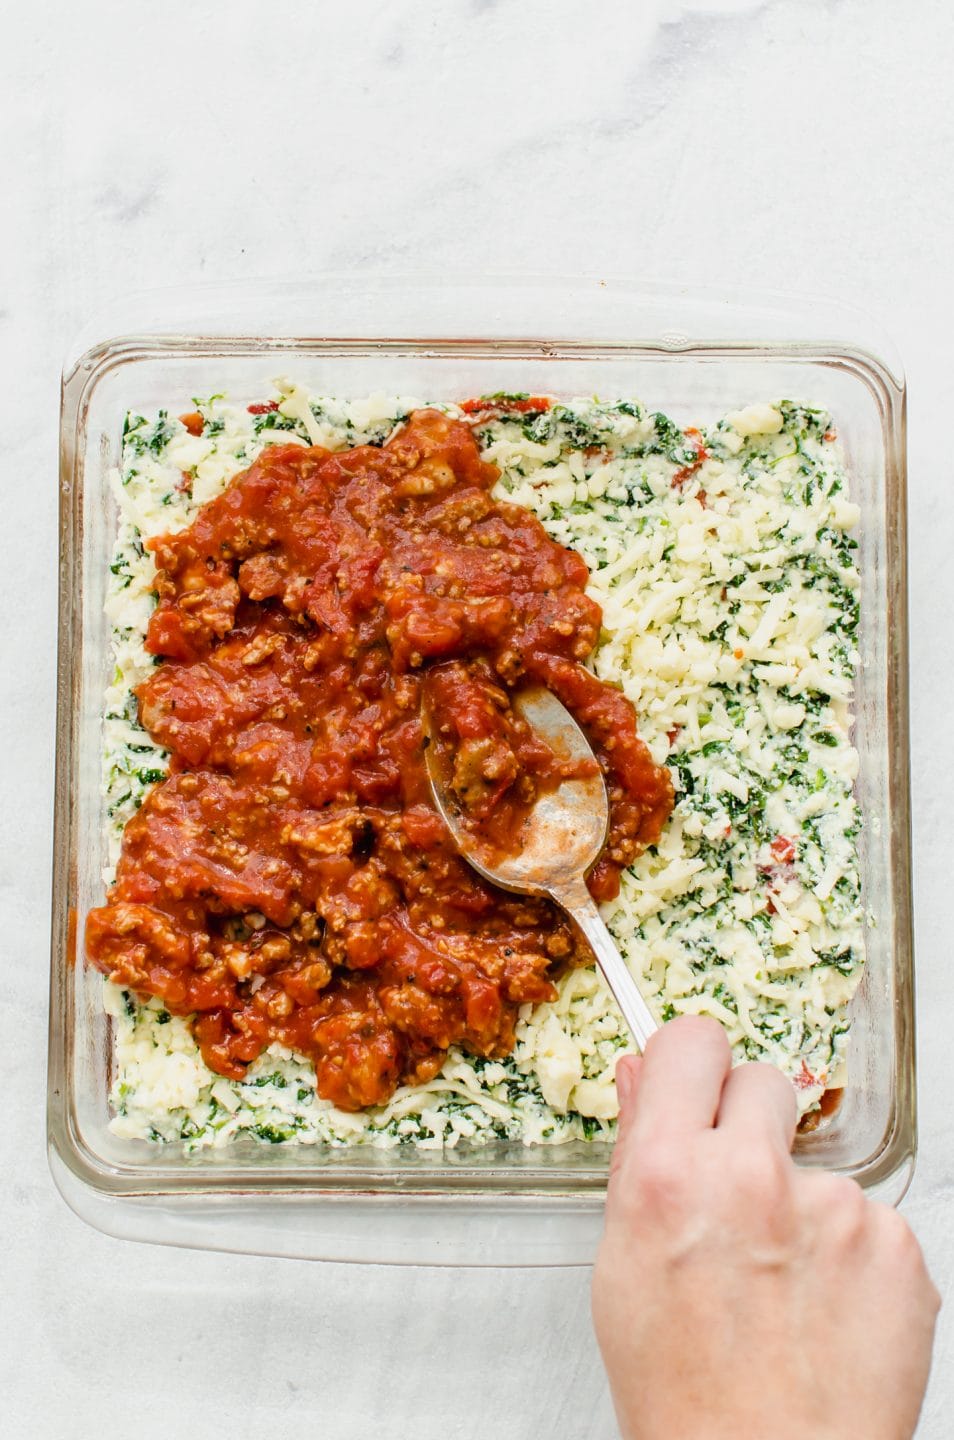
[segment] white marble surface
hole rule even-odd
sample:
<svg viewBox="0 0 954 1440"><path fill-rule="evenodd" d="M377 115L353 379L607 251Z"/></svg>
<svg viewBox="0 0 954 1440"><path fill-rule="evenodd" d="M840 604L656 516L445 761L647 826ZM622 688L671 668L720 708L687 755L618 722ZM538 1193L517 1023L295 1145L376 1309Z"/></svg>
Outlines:
<svg viewBox="0 0 954 1440"><path fill-rule="evenodd" d="M840 294L870 309L897 338L910 381L913 729L923 1154L906 1208L948 1302L920 1436L940 1440L954 1433L954 1184L949 903L951 856L952 570L951 362L954 18L942 0L745 0L580 4L578 0L465 0L201 4L39 1L3 5L0 172L0 466L10 534L0 584L6 617L2 690L4 772L0 880L6 915L0 1072L7 1097L0 1163L0 1427L11 1440L121 1436L311 1434L362 1440L385 1429L398 1436L612 1439L615 1428L589 1325L585 1272L437 1272L335 1267L167 1251L115 1242L85 1228L57 1198L46 1170L43 1133L53 701L57 393L59 361L71 336L114 292L204 279L291 275L345 267L608 272L697 283L781 285Z"/></svg>

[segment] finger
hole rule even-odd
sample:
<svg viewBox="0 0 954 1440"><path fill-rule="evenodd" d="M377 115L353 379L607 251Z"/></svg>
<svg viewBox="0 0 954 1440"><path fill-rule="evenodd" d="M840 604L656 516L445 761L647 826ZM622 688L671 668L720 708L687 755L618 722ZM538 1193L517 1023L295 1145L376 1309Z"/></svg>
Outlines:
<svg viewBox="0 0 954 1440"><path fill-rule="evenodd" d="M698 1016L683 1016L665 1025L647 1043L640 1070L638 1092L635 1097L632 1133L642 1141L656 1135L676 1138L713 1127L716 1119L723 1087L731 1064L731 1053L724 1030L716 1020Z"/></svg>
<svg viewBox="0 0 954 1440"><path fill-rule="evenodd" d="M638 1092L642 1056L628 1055L620 1058L615 1068L615 1080L619 1104L618 1137L625 1135L632 1124L635 1107L635 1099Z"/></svg>
<svg viewBox="0 0 954 1440"><path fill-rule="evenodd" d="M620 1116L621 1120L631 1113L635 1103L635 1098L638 1088L642 1057L635 1055L625 1055L616 1063L615 1078L620 1106Z"/></svg>
<svg viewBox="0 0 954 1440"><path fill-rule="evenodd" d="M780 1071L770 1064L750 1062L741 1065L732 1071L724 1085L717 1119L717 1129L735 1133L741 1140L754 1137L766 1139L780 1146L788 1153L794 1140L798 1111L794 1088L791 1083Z"/></svg>

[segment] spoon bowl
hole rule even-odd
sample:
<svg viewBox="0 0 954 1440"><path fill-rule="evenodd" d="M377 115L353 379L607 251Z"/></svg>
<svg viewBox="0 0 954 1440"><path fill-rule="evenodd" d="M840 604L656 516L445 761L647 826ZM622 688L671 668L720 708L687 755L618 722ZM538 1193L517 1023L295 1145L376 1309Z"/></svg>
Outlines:
<svg viewBox="0 0 954 1440"><path fill-rule="evenodd" d="M436 760L436 747L431 743L425 752L433 800L462 854L483 877L506 890L536 895L552 895L554 885L585 874L597 859L608 835L609 802L602 774L564 780L555 790L545 791L528 812L507 853L486 843L466 823L466 818L450 787L446 785ZM531 687L514 696L514 708L545 741L560 761L578 761L594 758L586 736L560 701L544 687Z"/></svg>
<svg viewBox="0 0 954 1440"><path fill-rule="evenodd" d="M488 881L506 890L551 898L571 917L589 944L640 1050L658 1026L590 895L585 878L606 843L609 826L609 801L602 773L593 765L593 774L563 779L554 788L543 791L527 812L506 851L486 841L474 830L448 782L446 770L439 761L437 744L429 743L424 751L433 801L453 838L459 853ZM527 687L514 696L513 706L561 762L594 761L593 753L583 732L562 702L545 687ZM434 741L427 704L422 715L427 735Z"/></svg>

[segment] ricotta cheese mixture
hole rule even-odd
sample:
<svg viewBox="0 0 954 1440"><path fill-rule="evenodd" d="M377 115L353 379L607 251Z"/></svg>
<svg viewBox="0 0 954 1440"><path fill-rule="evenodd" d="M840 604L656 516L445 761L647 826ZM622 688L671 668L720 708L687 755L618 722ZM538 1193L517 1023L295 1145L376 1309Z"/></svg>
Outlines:
<svg viewBox="0 0 954 1440"><path fill-rule="evenodd" d="M375 395L357 402L316 397L282 379L274 400L241 408L215 395L184 417L128 415L121 467L110 476L120 518L107 599L115 662L104 719L104 779L108 824L107 884L112 880L125 824L169 761L140 725L133 690L157 664L142 644L154 603L155 567L143 540L181 529L272 441L340 448L381 443L422 402L472 422L484 455L501 471L495 494L533 510L553 539L579 552L591 568L590 593L603 609L603 630L593 664L599 678L619 684L637 709L640 735L672 775L677 803L661 840L623 874L620 896L603 907L604 917L660 1021L683 1013L712 1014L725 1025L738 1059L770 1060L794 1080L804 1113L815 1109L825 1089L843 1084L849 1001L860 978L864 949L857 848L860 819L852 789L859 762L849 734L858 621L857 518L828 413L788 401L750 406L701 431L685 430L634 402L502 396L456 405ZM574 969L559 982L559 1000L522 1010L514 1054L500 1062L451 1051L439 1075L423 1086L401 1087L383 1107L350 1114L317 1097L311 1063L275 1044L236 1082L207 1068L185 1020L104 981L115 1037L112 1130L123 1137L219 1146L246 1132L263 1142L442 1146L503 1137L534 1145L613 1137L617 1104L613 1075L618 1057L631 1049L625 1026L598 971Z"/></svg>

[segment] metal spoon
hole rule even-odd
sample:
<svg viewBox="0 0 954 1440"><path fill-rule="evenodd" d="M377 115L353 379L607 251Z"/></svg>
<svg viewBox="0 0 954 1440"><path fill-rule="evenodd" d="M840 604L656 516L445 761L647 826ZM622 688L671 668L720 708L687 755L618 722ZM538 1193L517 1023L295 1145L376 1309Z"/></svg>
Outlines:
<svg viewBox="0 0 954 1440"><path fill-rule="evenodd" d="M428 775L435 806L446 823L462 856L486 879L506 890L552 898L573 920L586 939L626 1021L635 1044L641 1050L658 1026L604 923L583 878L598 857L605 842L609 823L609 803L602 775L564 781L537 799L507 855L484 843L470 830L438 763L435 743L425 748ZM514 707L562 760L593 758L587 739L564 705L544 687L527 688L514 697ZM425 727L430 719L425 708Z"/></svg>

